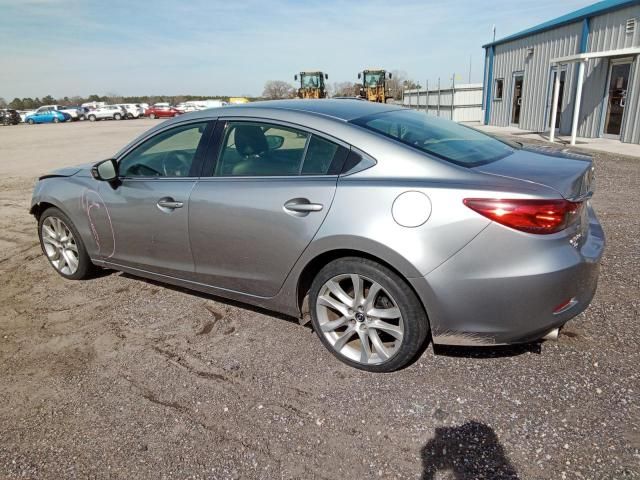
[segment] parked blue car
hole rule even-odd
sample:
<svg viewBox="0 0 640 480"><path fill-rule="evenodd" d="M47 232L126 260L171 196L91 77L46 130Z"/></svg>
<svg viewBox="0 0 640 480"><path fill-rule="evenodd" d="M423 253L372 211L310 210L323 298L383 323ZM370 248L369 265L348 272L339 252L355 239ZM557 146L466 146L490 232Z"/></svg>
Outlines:
<svg viewBox="0 0 640 480"><path fill-rule="evenodd" d="M71 119L71 117L69 114L52 109L49 109L36 112L30 114L25 117L25 122L29 124L42 123L57 123L67 121Z"/></svg>

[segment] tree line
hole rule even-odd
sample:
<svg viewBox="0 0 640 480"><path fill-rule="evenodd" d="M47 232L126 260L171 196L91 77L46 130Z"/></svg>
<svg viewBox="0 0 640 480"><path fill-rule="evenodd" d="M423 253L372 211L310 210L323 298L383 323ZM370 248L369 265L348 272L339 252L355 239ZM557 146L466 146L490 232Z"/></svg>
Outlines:
<svg viewBox="0 0 640 480"><path fill-rule="evenodd" d="M104 102L108 104L135 103L143 103L152 104L162 102L167 102L173 105L191 100L214 99L228 102L230 96L188 95L170 96L166 95L122 96L112 93L101 95L93 94L86 97L80 96L67 96L56 98L48 94L42 98L36 97L15 98L9 102L0 96L0 108L10 108L18 110L30 110L45 105L79 106L84 103L95 102ZM262 97L247 97L250 101L261 100L295 98L298 87L282 80L271 80L266 82ZM408 78L406 72L392 70L393 78L387 81L395 99L400 100L404 89L421 88L420 84ZM360 83L355 82L336 82L326 85L328 96L355 96L359 94Z"/></svg>

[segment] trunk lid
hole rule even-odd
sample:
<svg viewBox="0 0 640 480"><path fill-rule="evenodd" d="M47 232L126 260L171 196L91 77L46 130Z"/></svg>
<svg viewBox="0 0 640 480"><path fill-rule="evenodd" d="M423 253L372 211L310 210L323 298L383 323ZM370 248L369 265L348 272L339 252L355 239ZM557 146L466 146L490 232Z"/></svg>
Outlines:
<svg viewBox="0 0 640 480"><path fill-rule="evenodd" d="M575 201L589 197L595 188L592 156L556 150L548 147L538 147L526 146L499 160L472 169L487 174L531 182L552 188L566 199Z"/></svg>

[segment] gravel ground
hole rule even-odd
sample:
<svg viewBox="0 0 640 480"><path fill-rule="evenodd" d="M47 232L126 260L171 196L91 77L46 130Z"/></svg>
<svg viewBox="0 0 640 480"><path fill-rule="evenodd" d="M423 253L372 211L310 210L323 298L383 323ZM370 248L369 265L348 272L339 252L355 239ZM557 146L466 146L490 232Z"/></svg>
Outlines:
<svg viewBox="0 0 640 480"><path fill-rule="evenodd" d="M597 154L597 186L594 205L608 238L598 291L591 307L567 325L558 342L493 349L428 348L418 363L396 374L370 374L346 367L325 350L311 330L291 319L241 305L112 272L86 282L65 281L54 272L40 252L34 220L26 213L35 176L55 166L104 159L154 122L140 121L0 128L0 271L3 278L0 298L0 478L248 478L273 479L394 478L607 479L640 478L639 381L640 231L639 224L640 160Z"/></svg>

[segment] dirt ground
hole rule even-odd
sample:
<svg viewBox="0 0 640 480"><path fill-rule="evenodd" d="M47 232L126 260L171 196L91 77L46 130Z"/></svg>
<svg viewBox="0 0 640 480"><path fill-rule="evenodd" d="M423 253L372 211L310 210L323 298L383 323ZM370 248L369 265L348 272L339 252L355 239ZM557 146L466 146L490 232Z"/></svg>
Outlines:
<svg viewBox="0 0 640 480"><path fill-rule="evenodd" d="M640 252L640 160L597 154L597 189L594 204L608 238L598 292L590 309L569 323L557 342L518 347L485 349L429 348L415 365L395 374L368 374L343 365L324 349L310 328L282 316L112 272L86 282L65 281L56 274L39 250L35 221L27 213L34 178L52 168L103 159L156 122L154 120L0 127L0 414L0 478L148 478L277 479L392 478L609 479L640 478L639 364Z"/></svg>

